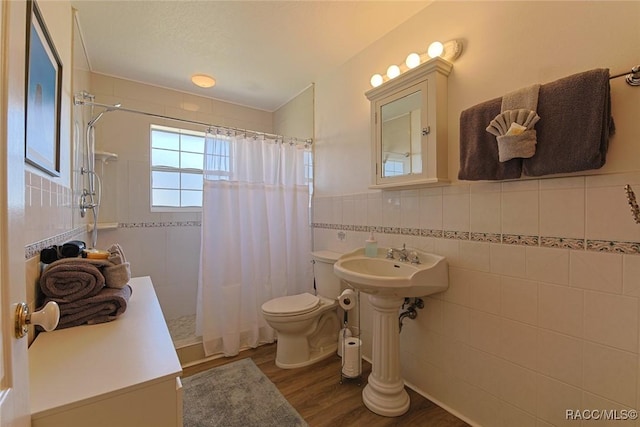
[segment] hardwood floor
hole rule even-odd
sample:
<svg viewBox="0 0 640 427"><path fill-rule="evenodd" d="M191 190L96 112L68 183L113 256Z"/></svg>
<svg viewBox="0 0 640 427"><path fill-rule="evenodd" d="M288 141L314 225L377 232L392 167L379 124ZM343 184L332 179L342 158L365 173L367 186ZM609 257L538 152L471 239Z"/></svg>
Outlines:
<svg viewBox="0 0 640 427"><path fill-rule="evenodd" d="M185 368L182 376L189 376L208 369L248 357L252 358L254 362L277 387L289 402L312 427L364 426L368 427L389 426L459 427L467 424L413 391L407 388L411 401L410 409L405 415L391 418L380 416L367 409L362 402L361 393L371 369L370 364L363 360L363 376L360 384L352 380L340 384L341 359L336 355L310 366L292 370L278 368L275 364L276 343L241 352L238 356L230 358L222 358Z"/></svg>

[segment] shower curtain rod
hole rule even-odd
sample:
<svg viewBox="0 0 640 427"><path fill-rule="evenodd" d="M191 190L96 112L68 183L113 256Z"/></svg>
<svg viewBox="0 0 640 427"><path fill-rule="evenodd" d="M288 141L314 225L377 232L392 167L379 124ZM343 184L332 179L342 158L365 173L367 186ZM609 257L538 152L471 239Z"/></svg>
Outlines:
<svg viewBox="0 0 640 427"><path fill-rule="evenodd" d="M312 144L313 142L312 138L304 139L300 139L296 137L287 137L280 135L226 126L211 124L192 120L173 117L124 107L87 101L74 96L74 104L105 108L111 111L119 111L144 115L157 118L181 122L197 125L205 127L209 130L216 128L242 133L257 135L272 139L281 139L284 141L285 139L302 144Z"/></svg>

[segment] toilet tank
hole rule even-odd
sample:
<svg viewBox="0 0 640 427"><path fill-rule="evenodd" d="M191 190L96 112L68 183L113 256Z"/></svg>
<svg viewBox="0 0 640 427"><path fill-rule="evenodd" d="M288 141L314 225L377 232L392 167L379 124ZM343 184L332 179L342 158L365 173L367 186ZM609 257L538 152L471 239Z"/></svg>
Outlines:
<svg viewBox="0 0 640 427"><path fill-rule="evenodd" d="M318 295L328 298L335 299L341 294L341 282L339 277L335 275L333 267L335 263L342 254L326 250L312 252L312 256L314 261L314 265L313 269L316 288Z"/></svg>

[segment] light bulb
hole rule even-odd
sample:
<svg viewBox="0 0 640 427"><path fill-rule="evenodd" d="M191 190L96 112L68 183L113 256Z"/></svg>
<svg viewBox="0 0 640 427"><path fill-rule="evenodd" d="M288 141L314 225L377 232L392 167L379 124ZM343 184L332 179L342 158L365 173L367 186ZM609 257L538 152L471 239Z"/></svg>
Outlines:
<svg viewBox="0 0 640 427"><path fill-rule="evenodd" d="M427 53L430 58L433 58L441 56L444 51L444 46L441 42L437 41L435 42L434 42L429 45Z"/></svg>
<svg viewBox="0 0 640 427"><path fill-rule="evenodd" d="M407 57L405 63L407 67L411 69L414 68L420 64L420 58L419 54L415 53L410 53Z"/></svg>
<svg viewBox="0 0 640 427"><path fill-rule="evenodd" d="M374 74L371 78L370 82L372 87L376 87L381 85L383 83L383 79L382 75L378 74Z"/></svg>
<svg viewBox="0 0 640 427"><path fill-rule="evenodd" d="M400 75L400 68L396 65L392 65L390 66L389 66L386 73L390 80Z"/></svg>
<svg viewBox="0 0 640 427"><path fill-rule="evenodd" d="M204 74L194 74L191 78L192 82L196 85L203 88L209 88L214 86L216 82L214 78L208 75Z"/></svg>

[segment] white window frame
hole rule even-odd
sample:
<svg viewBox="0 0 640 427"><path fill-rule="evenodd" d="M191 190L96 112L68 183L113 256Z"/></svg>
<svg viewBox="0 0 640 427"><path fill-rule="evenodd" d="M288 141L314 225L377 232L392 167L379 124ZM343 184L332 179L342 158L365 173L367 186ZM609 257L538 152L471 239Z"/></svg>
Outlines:
<svg viewBox="0 0 640 427"><path fill-rule="evenodd" d="M203 208L194 206L178 207L154 205L153 196L153 171L167 172L168 171L173 172L196 173L202 176L203 172L202 167L199 169L162 166L153 166L152 154L153 146L152 131L158 131L200 137L205 140L205 133L191 130L152 124L149 131L149 160L150 164L149 175L149 186L150 208L151 212L201 212ZM179 148L178 153L183 152ZM204 156L204 147L202 153ZM203 190L200 190L202 195Z"/></svg>

